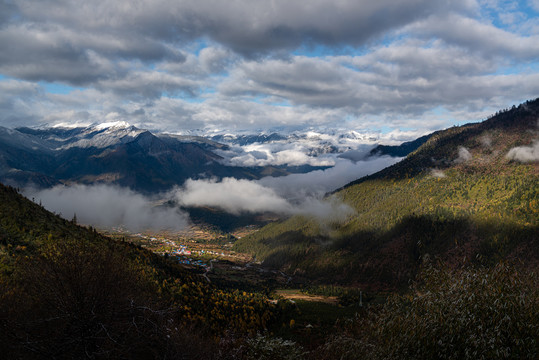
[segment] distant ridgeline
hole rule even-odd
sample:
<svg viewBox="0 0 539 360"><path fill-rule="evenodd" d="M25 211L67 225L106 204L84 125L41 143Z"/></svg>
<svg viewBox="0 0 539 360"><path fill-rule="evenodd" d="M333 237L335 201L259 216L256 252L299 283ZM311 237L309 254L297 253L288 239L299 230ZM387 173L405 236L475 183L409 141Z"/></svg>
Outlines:
<svg viewBox="0 0 539 360"><path fill-rule="evenodd" d="M75 220L69 221L47 211L18 193L16 189L0 184L0 352L5 359L106 358L151 359L156 358L188 358L211 359L219 352L215 338L224 337L227 332L252 334L287 323L291 305L281 302L272 304L264 294L215 287L199 275L189 272L173 262L129 243L114 241L97 233L94 229L78 226Z"/></svg>
<svg viewBox="0 0 539 360"><path fill-rule="evenodd" d="M425 258L438 259L454 267L465 265L492 265L502 260L524 267L537 269L539 262L539 174L538 138L539 98L498 113L485 121L452 128L432 134L426 142L400 162L379 172L352 182L331 195L353 207L356 213L344 222L321 225L312 219L296 216L282 222L268 225L256 233L235 243L235 250L252 253L266 264L322 282L353 284L372 289L397 289L405 287L414 278Z"/></svg>
<svg viewBox="0 0 539 360"><path fill-rule="evenodd" d="M233 177L239 179L257 179L267 176L281 176L293 173L302 173L324 168L310 165L296 166L266 166L244 167L227 165L215 151L225 149L229 146L201 137L164 134L155 134L124 123L105 127L101 125L69 129L63 128L33 129L29 128L8 129L0 126L0 182L16 186L25 187L29 186L45 188L60 184L111 184L129 188L144 193L157 193L181 185L188 179ZM259 137L252 140L270 140L275 137Z"/></svg>

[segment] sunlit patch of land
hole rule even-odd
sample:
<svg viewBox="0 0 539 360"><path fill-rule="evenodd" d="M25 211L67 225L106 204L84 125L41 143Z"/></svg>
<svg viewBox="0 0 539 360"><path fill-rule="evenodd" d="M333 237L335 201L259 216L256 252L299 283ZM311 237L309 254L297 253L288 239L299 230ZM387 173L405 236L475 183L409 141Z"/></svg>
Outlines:
<svg viewBox="0 0 539 360"><path fill-rule="evenodd" d="M234 242L238 239L253 233L257 231L259 227L252 225L247 226L236 229L230 233L225 233L215 230L211 227L196 224L192 224L186 229L179 231L172 231L164 230L160 231L152 230L145 230L137 232L131 232L120 227L101 231L103 233L114 239L129 242L147 249L153 252L166 256L173 256L192 257L198 259L224 259L235 262L242 263L247 263L253 260L252 256L234 251L232 249Z"/></svg>
<svg viewBox="0 0 539 360"><path fill-rule="evenodd" d="M337 296L330 296L316 295L306 294L297 289L280 289L276 291L276 295L280 296L286 299L296 301L298 300L314 302L320 302L334 305L338 305L339 301Z"/></svg>

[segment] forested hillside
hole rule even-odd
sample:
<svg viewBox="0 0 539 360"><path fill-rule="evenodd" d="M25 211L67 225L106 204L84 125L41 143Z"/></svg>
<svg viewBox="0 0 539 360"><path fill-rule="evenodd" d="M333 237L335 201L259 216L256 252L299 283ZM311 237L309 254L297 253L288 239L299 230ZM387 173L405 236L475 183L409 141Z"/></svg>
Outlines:
<svg viewBox="0 0 539 360"><path fill-rule="evenodd" d="M270 302L264 294L246 292L231 288L219 288L210 284L200 275L186 270L172 261L130 244L112 240L99 234L93 229L78 226L75 219L69 221L49 212L19 194L18 190L0 185L0 350L4 359L100 358L188 358L212 359L219 355L217 338L225 338L227 333L244 336L287 323L290 304Z"/></svg>
<svg viewBox="0 0 539 360"><path fill-rule="evenodd" d="M236 243L236 250L252 253L266 264L322 282L354 284L377 289L393 289L406 288L409 280L414 278L425 257L436 257L455 267L467 264L492 265L503 259L526 267L537 268L539 261L539 163L519 154L534 153L533 145L538 137L539 99L500 112L486 121L448 129L434 134L428 141L402 161L378 173L351 183L332 195L354 208L355 214L343 222L322 226L312 219L295 216L283 222L268 225L255 234Z"/></svg>
<svg viewBox="0 0 539 360"><path fill-rule="evenodd" d="M350 284L385 303L347 309L325 304L305 304L269 299L266 291L254 292L233 287L242 280L210 283L198 272L188 270L171 260L122 241L115 241L77 223L76 218L67 221L20 195L16 189L0 185L0 353L6 359L186 359L374 359L445 358L450 359L537 358L538 319L537 314L538 299L539 169L534 159L539 99L500 113L484 122L438 132L403 161L383 171L352 183L332 195L354 208L355 214L344 221L325 224L300 216L269 225L249 237L236 241L236 249L250 252L266 263L301 278L314 289L344 289L351 295ZM331 312L354 310L356 317L338 319ZM344 285L348 287L317 287L315 283ZM329 311L334 323L320 324ZM387 296L386 291L405 290L401 295Z"/></svg>

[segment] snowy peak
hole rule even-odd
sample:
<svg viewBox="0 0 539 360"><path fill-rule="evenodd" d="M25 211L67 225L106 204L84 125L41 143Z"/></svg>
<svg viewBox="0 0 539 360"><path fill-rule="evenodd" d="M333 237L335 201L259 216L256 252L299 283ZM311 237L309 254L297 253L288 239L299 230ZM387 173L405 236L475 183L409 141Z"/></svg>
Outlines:
<svg viewBox="0 0 539 360"><path fill-rule="evenodd" d="M64 149L76 147L79 148L87 148L91 147L100 148L107 148L107 147L126 143L131 141L146 130L139 129L122 120L118 122L111 122L93 125L83 129L64 145L60 146L60 149Z"/></svg>
<svg viewBox="0 0 539 360"><path fill-rule="evenodd" d="M137 128L124 121L110 122L81 127L57 126L50 128L17 128L15 130L40 141L48 146L52 150L62 150L72 148L88 148L92 147L99 148L104 148L129 142L136 138L140 134L145 131Z"/></svg>
<svg viewBox="0 0 539 360"><path fill-rule="evenodd" d="M117 121L115 122L106 122L91 126L92 127L96 130L103 130L118 129L122 129L133 128L135 127L125 121Z"/></svg>

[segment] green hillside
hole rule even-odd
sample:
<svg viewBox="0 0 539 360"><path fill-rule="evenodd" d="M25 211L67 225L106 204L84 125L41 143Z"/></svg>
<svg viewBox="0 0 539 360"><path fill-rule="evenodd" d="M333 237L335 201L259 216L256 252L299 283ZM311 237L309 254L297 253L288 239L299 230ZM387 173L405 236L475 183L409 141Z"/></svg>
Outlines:
<svg viewBox="0 0 539 360"><path fill-rule="evenodd" d="M241 337L287 323L290 304L270 302L264 294L247 292L232 288L219 288L210 284L200 275L186 270L174 262L128 243L115 241L101 235L92 229L79 226L45 210L39 205L23 197L14 189L0 184L0 351L5 359L48 359L115 358L142 359L187 358L210 359L219 356L218 339L229 333Z"/></svg>
<svg viewBox="0 0 539 360"><path fill-rule="evenodd" d="M348 287L316 286L316 283L355 285L367 290L409 290L400 295L393 294L385 304L365 300L366 306L339 307L327 303L270 301L264 292L249 292L234 287L239 281L208 283L200 273L187 270L171 260L122 241L116 241L51 213L19 194L16 189L0 185L0 352L5 359L375 359L446 359L537 358L539 288L536 273L539 264L538 239L538 162L523 163L505 158L511 148L530 145L536 139L539 99L498 114L485 122L438 132L405 160L377 174L350 184L333 195L355 208L356 214L342 222L324 225L298 215L283 222L270 224L251 236L237 241L236 249L251 252L266 263L309 280L312 291L339 289L358 295ZM363 298L382 300L384 294L367 291ZM435 258L441 259L446 265L435 264Z"/></svg>
<svg viewBox="0 0 539 360"><path fill-rule="evenodd" d="M492 265L503 258L529 268L539 265L539 167L537 162L523 163L505 157L516 146L530 146L538 137L539 99L499 113L484 122L455 127L433 134L428 141L402 161L373 175L354 182L332 194L352 207L356 213L342 223L320 225L315 220L297 216L280 223L270 224L251 236L236 242L236 250L250 252L266 264L322 282L352 284L378 289L395 289L407 287L409 280L415 277L421 263L426 256L439 258L455 267L466 264L479 264Z"/></svg>

